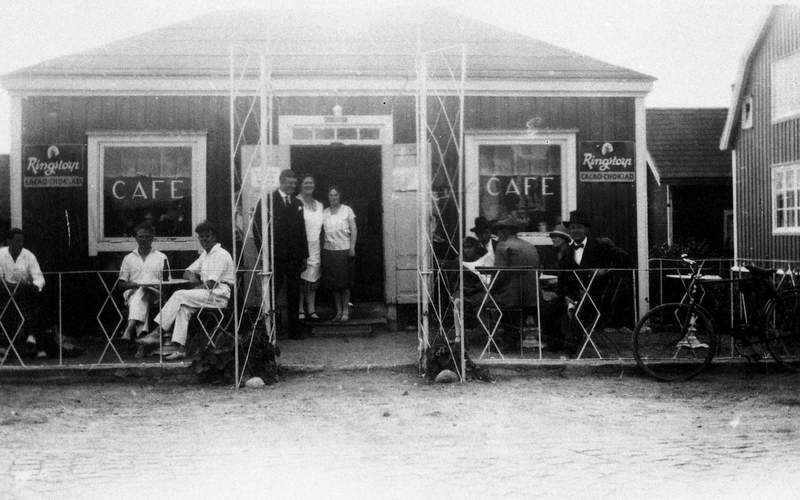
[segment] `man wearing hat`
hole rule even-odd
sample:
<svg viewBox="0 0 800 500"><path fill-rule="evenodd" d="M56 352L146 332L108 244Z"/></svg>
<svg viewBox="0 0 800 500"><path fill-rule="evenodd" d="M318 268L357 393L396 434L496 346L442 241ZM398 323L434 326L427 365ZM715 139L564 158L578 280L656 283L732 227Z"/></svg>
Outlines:
<svg viewBox="0 0 800 500"><path fill-rule="evenodd" d="M522 309L523 318L519 317L520 312L514 311L503 312L507 319L503 335L503 339L509 349L519 349L520 343L520 337L519 326L537 305L536 288L536 270L539 266L539 257L535 246L519 238L516 233L521 229L518 220L511 214L494 223L492 228L498 237L498 241L495 252L495 267L525 267L530 269L500 272L491 290L492 297L501 309Z"/></svg>
<svg viewBox="0 0 800 500"><path fill-rule="evenodd" d="M608 270L630 268L630 257L626 252L616 247L609 238L588 238L591 223L591 219L588 214L580 210L571 211L567 225L573 242L563 255L560 267L568 272L559 273L559 293L564 299L568 310L572 310L581 298L584 292L584 286L588 286L594 274L596 273L589 292L595 304L602 308L603 299L612 281Z"/></svg>
<svg viewBox="0 0 800 500"><path fill-rule="evenodd" d="M495 242L492 236L492 223L482 216L475 218L475 226L469 230L474 233L482 248L477 251L483 254L475 264L476 266L487 267L494 267L494 262Z"/></svg>

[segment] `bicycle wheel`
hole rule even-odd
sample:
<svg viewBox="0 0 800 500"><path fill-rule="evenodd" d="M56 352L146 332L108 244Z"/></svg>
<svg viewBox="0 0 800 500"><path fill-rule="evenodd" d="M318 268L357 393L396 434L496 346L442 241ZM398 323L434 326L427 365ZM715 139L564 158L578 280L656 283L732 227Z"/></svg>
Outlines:
<svg viewBox="0 0 800 500"><path fill-rule="evenodd" d="M632 340L633 352L638 365L647 373L660 381L685 381L695 376L709 364L716 353L717 337L714 325L708 313L696 306L678 303L671 303L656 307L643 316L636 326Z"/></svg>
<svg viewBox="0 0 800 500"><path fill-rule="evenodd" d="M762 333L768 348L773 358L782 366L791 371L800 371L800 291L794 291L787 294L780 295L771 302L766 312L764 326Z"/></svg>

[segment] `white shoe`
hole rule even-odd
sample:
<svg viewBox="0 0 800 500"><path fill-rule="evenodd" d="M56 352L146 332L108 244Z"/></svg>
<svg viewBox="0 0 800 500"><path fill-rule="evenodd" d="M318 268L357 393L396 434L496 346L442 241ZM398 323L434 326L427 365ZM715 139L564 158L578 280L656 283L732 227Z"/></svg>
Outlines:
<svg viewBox="0 0 800 500"><path fill-rule="evenodd" d="M685 347L693 349L704 348L709 348L708 344L700 342L694 335L688 335L677 344L678 347Z"/></svg>

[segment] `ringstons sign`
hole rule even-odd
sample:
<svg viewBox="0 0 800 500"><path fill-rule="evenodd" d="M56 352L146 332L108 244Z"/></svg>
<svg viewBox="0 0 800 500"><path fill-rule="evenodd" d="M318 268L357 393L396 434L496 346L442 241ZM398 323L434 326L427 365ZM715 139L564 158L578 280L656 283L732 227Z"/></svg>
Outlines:
<svg viewBox="0 0 800 500"><path fill-rule="evenodd" d="M83 187L85 182L86 170L83 145L25 145L23 152L23 188L60 188Z"/></svg>
<svg viewBox="0 0 800 500"><path fill-rule="evenodd" d="M634 182L636 174L635 169L635 143L631 141L619 141L615 142L603 141L585 141L580 143L579 178L581 182Z"/></svg>

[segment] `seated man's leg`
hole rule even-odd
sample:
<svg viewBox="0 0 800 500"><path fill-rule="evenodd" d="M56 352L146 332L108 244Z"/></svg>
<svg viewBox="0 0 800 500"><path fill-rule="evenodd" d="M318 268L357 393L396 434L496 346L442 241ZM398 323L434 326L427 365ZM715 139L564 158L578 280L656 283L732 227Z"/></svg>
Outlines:
<svg viewBox="0 0 800 500"><path fill-rule="evenodd" d="M128 324L122 338L128 340L139 337L146 330L149 313L149 297L143 289L139 288L132 292L125 301L128 308Z"/></svg>
<svg viewBox="0 0 800 500"><path fill-rule="evenodd" d="M202 308L221 308L227 306L228 299L211 293L207 290L182 290L175 293L166 304L159 315L155 320L160 325L160 329L167 330L172 329L172 341L176 346L176 352L166 358L170 360L185 357L185 347L188 335L188 324L193 314Z"/></svg>

